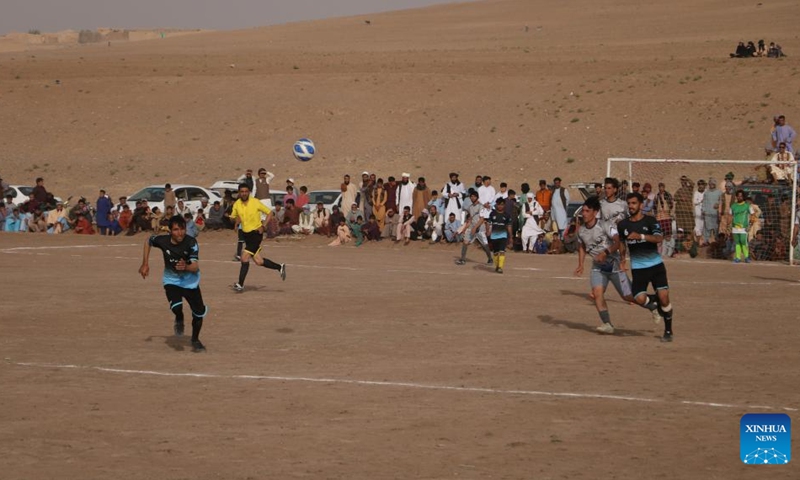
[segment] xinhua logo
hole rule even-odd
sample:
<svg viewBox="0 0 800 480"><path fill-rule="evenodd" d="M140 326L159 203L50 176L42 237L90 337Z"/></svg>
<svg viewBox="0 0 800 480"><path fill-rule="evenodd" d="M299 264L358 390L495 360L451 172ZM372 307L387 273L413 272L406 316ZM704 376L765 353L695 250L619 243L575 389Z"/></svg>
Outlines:
<svg viewBox="0 0 800 480"><path fill-rule="evenodd" d="M785 414L745 414L740 420L740 456L743 463L757 465L765 465L788 464L791 459L791 418Z"/></svg>

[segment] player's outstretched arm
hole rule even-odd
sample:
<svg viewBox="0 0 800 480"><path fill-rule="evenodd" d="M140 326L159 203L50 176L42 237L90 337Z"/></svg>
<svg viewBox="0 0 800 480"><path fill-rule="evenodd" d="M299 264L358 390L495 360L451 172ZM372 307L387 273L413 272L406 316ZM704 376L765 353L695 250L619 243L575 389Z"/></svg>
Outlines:
<svg viewBox="0 0 800 480"><path fill-rule="evenodd" d="M149 256L151 249L149 237L144 243L143 256L142 264L139 269L139 273L145 280L149 274Z"/></svg>

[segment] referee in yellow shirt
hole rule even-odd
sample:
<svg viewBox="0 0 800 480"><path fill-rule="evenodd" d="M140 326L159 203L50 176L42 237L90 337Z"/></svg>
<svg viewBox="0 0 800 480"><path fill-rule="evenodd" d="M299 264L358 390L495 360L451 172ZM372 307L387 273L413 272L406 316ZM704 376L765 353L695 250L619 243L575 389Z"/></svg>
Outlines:
<svg viewBox="0 0 800 480"><path fill-rule="evenodd" d="M232 286L236 292L242 292L244 288L244 282L249 269L249 262L252 257L256 265L279 271L282 279L286 279L286 269L285 264L278 264L259 255L264 228L262 222L261 213L269 215L272 211L255 198L250 199L250 189L247 184L241 183L238 189L238 200L234 203L230 217L236 221L235 229L241 223L245 246L241 258L239 281Z"/></svg>

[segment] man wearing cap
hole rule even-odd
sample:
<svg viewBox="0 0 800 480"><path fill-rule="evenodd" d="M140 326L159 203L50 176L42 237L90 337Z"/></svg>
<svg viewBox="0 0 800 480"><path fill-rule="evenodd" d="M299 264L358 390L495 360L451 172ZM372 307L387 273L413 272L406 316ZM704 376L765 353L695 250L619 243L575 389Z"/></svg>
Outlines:
<svg viewBox="0 0 800 480"><path fill-rule="evenodd" d="M270 183L274 178L274 174L268 171L264 168L259 168L258 173L258 178L255 178L253 196L263 203L270 198Z"/></svg>
<svg viewBox="0 0 800 480"><path fill-rule="evenodd" d="M483 228L484 219L481 216L481 212L484 207L478 200L479 197L477 191L470 189L469 194L469 201L463 207L465 221L459 233L463 233L463 242L460 259L456 261L457 266L466 264L466 257L469 245L474 241L477 240L486 254L488 264L494 264L494 260L488 245L488 241Z"/></svg>
<svg viewBox="0 0 800 480"><path fill-rule="evenodd" d="M705 180L701 179L697 182L697 190L694 192L693 197L694 214L695 226L693 233L699 244L703 244L704 221L702 211L702 204L705 192L706 186Z"/></svg>
<svg viewBox="0 0 800 480"><path fill-rule="evenodd" d="M356 202L356 199L358 195L358 191L357 187L353 184L352 185L350 177L347 173L343 178L343 183L341 184L342 200L342 208L349 210L351 205Z"/></svg>
<svg viewBox="0 0 800 480"><path fill-rule="evenodd" d="M712 178L708 182L708 188L704 193L702 204L702 210L704 223L703 236L704 242L708 243L712 240L716 240L719 227L719 211L722 192L716 188L717 184L716 179Z"/></svg>
<svg viewBox="0 0 800 480"><path fill-rule="evenodd" d="M450 172L449 177L450 181L443 186L442 191L442 196L444 203L445 216L449 218L449 214L453 213L460 217L461 213L462 203L465 192L464 185L459 180L459 174L455 172Z"/></svg>
<svg viewBox="0 0 800 480"><path fill-rule="evenodd" d="M403 212L405 207L409 207L410 211L413 207L413 193L416 186L413 182L410 181L410 174L406 173L403 173L400 182L397 187L396 199L398 211Z"/></svg>

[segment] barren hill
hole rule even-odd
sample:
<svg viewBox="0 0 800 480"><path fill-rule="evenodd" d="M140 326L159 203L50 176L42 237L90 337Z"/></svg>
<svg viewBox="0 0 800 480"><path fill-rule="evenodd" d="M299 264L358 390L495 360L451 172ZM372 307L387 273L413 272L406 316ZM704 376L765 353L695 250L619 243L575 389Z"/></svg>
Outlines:
<svg viewBox="0 0 800 480"><path fill-rule="evenodd" d="M142 185L167 181L209 184L215 179L235 177L246 167L266 166L282 179L291 176L313 189L335 186L344 172L378 171L383 177L405 171L424 175L438 188L452 169L462 172L464 181L482 172L514 184L560 175L567 181L601 177L607 156L761 159L773 114L784 113L797 128L798 43L791 17L784 14L794 1L757 2L740 0L634 0L549 2L538 0L493 0L390 13L120 44L84 45L77 48L0 54L0 174L10 182L28 183L41 174L56 193L93 195L103 186L114 195L128 193ZM729 59L738 41L762 39L781 43L789 58ZM294 140L305 135L315 140L321 155L305 165L292 159L290 148Z"/></svg>

